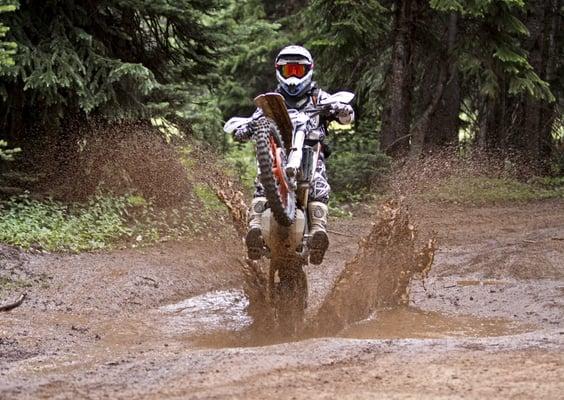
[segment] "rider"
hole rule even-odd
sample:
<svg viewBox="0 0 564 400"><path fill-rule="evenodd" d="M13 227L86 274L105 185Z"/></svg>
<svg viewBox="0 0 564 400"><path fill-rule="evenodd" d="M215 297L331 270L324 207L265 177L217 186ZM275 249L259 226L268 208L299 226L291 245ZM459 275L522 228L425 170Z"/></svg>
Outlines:
<svg viewBox="0 0 564 400"><path fill-rule="evenodd" d="M330 189L326 176L325 157L329 156L328 150L324 143L327 132L328 123L335 120L342 124L351 124L354 120L354 111L350 105L338 103L333 106L331 117L313 117L312 121L315 128L310 130L304 144L313 145L320 142L322 147L311 186L308 205L310 224L310 261L314 264L320 264L327 249L329 242L326 230ZM279 84L275 91L282 94L289 109L296 109L300 111L307 107L323 101L329 94L318 88L316 83L312 80L314 65L313 59L309 51L301 46L292 45L284 48L280 51L275 60L276 76ZM261 184L257 178L256 183L256 189L249 213L246 242L250 255L260 254L260 250L263 246L263 241L261 235L261 214L265 210L267 201ZM245 125L234 132L235 139L241 141L251 139L252 133Z"/></svg>

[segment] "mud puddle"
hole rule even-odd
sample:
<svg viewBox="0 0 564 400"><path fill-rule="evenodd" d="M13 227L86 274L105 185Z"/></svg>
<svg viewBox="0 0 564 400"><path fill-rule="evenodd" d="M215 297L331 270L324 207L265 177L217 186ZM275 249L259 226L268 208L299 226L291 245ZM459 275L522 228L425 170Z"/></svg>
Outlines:
<svg viewBox="0 0 564 400"><path fill-rule="evenodd" d="M454 337L465 338L491 337L513 335L532 331L535 327L504 319L482 318L470 316L448 315L435 312L424 311L416 308L408 307L399 307L378 311L372 318L350 326L343 331L340 336L348 338L369 339L404 339L408 338L423 339L430 339Z"/></svg>
<svg viewBox="0 0 564 400"><path fill-rule="evenodd" d="M163 319L159 324L160 330L187 342L192 346L206 348L239 347L252 347L284 342L295 341L306 338L271 338L260 337L251 331L252 318L246 314L247 300L241 290L228 290L211 292L184 300L178 303L161 307L158 312ZM514 335L534 330L533 326L497 318L482 318L470 316L450 315L426 311L411 307L402 306L378 311L370 318L345 328L337 337L364 339L432 339L453 337L458 338L472 338ZM463 281L463 285L497 284L497 282Z"/></svg>
<svg viewBox="0 0 564 400"><path fill-rule="evenodd" d="M250 325L252 321L250 317L246 314L245 310L248 305L248 301L241 290L226 290L224 291L216 291L189 298L178 303L164 306L159 309L167 318L167 328L175 332L188 334L215 331L235 331L240 330Z"/></svg>

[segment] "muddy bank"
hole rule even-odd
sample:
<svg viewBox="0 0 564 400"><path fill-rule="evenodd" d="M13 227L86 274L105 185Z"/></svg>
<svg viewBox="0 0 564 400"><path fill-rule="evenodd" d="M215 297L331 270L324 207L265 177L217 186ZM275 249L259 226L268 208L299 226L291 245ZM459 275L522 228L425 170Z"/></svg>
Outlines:
<svg viewBox="0 0 564 400"><path fill-rule="evenodd" d="M224 251L218 252L219 244L203 239L189 242L176 242L143 249L128 249L111 252L87 253L71 255L21 253L13 249L4 248L4 258L0 260L4 285L0 294L4 301L17 297L21 292L28 295L21 306L7 313L0 313L0 371L6 371L11 362L37 357L47 357L67 353L74 354L89 346L104 346L106 340L113 341L112 336L127 343L139 342L151 337L151 327L145 320L152 310L160 306L213 290L241 285L240 265L243 254L237 241L223 244Z"/></svg>
<svg viewBox="0 0 564 400"><path fill-rule="evenodd" d="M2 290L5 296L23 291L28 292L28 298L21 310L38 309L44 311L89 311L112 312L134 310L141 307L153 307L164 302L183 298L217 288L237 285L240 279L240 260L243 255L242 248L234 238L226 243L213 242L206 238L187 242L173 242L140 249L127 249L110 252L85 253L74 255L22 253L14 249L4 249L5 261L0 260L5 278L15 282ZM221 245L222 251L217 251Z"/></svg>

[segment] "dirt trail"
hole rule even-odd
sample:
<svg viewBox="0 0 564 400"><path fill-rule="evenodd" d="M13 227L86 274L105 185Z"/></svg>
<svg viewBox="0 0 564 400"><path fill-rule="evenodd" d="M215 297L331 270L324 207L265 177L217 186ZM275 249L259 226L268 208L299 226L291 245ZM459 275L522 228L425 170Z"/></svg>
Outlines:
<svg viewBox="0 0 564 400"><path fill-rule="evenodd" d="M71 398L141 398L152 399L257 398L357 398L561 398L564 388L563 324L564 299L564 200L556 200L529 204L476 208L430 205L414 207L415 219L425 238L435 229L440 246L433 269L425 284L413 281L409 306L377 310L370 320L348 327L336 337L316 338L294 342L273 344L265 337L262 343L245 333L251 322L245 311L247 302L241 291L241 247L235 235L221 243L210 240L171 244L154 248L69 256L22 254L4 248L0 249L0 266L15 284L0 293L2 299L15 299L23 289L30 294L22 306L0 315L0 399ZM308 316L317 310L346 263L357 251L357 239L348 236L364 236L371 230L369 214L332 222L331 228L341 234L331 235L331 250L324 265L307 267L310 290Z"/></svg>

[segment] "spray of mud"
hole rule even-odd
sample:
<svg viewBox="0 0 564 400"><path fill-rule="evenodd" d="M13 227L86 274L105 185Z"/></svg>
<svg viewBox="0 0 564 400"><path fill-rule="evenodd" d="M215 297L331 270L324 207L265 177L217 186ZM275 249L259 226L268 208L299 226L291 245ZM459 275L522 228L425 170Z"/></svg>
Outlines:
<svg viewBox="0 0 564 400"><path fill-rule="evenodd" d="M527 160L517 153L507 150L503 152L497 151L490 151L483 149L468 149L462 154L459 147L436 148L422 158L403 158L395 160L392 166L392 170L388 177L388 189L398 196L404 196L410 201L414 199L416 194L430 191L452 177L471 177L510 178L525 181L533 177L538 172Z"/></svg>
<svg viewBox="0 0 564 400"><path fill-rule="evenodd" d="M366 238L361 239L358 252L352 260L346 263L345 268L336 281L330 293L313 319L310 329L317 334L336 334L349 324L360 321L370 316L377 307L404 304L409 301L409 283L414 275L419 274L424 278L431 269L437 247L434 239L429 239L424 247L417 251L417 233L415 227L411 224L408 210L401 199L387 201L378 208L372 230Z"/></svg>
<svg viewBox="0 0 564 400"><path fill-rule="evenodd" d="M369 317L377 307L405 304L409 301L409 282L416 275L425 278L432 265L437 247L435 239L429 239L421 249L417 250L417 231L410 221L409 212L402 199L388 201L379 207L372 230L368 236L360 240L358 254L348 262L316 314L307 324L304 330L305 336L323 336L336 334L349 325ZM249 301L247 311L254 321L252 327L255 334L260 335L272 329L274 325L274 309L268 289L268 266L266 261L254 261L246 260L242 262L244 275L244 292Z"/></svg>
<svg viewBox="0 0 564 400"><path fill-rule="evenodd" d="M216 179L209 182L211 185L220 201L226 206L232 219L232 223L239 237L243 238L246 232L247 220L247 214L248 206L244 200L244 196L241 190L238 190L234 183L226 176L218 173Z"/></svg>
<svg viewBox="0 0 564 400"><path fill-rule="evenodd" d="M191 186L186 169L182 163L174 143L169 143L161 133L147 121L138 121L130 122L120 121L108 122L98 118L87 119L67 120L59 135L53 138L45 138L44 142L25 152L25 158L12 166L22 168L35 178L25 185L21 182L14 182L14 186L21 186L38 195L45 193L57 199L68 201L84 201L100 190L117 194L124 194L134 191L153 201L157 206L162 207L180 204L193 197Z"/></svg>

